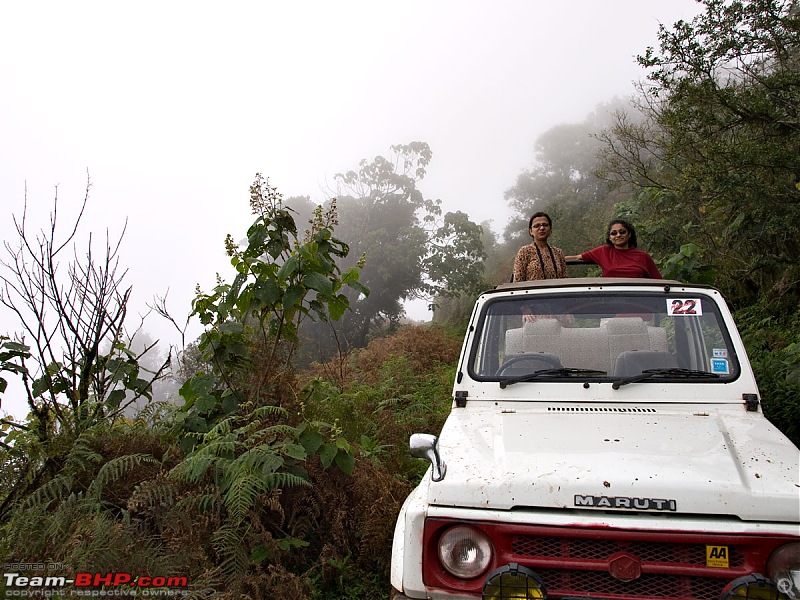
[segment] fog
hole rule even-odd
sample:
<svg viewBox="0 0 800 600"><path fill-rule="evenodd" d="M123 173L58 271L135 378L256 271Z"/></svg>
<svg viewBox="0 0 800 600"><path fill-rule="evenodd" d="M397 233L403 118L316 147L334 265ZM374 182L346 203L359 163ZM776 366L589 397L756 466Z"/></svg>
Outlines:
<svg viewBox="0 0 800 600"><path fill-rule="evenodd" d="M168 305L178 320L188 315L196 284L207 290L214 285L216 272L231 280L223 243L226 233L240 239L251 221L247 190L256 172L262 172L285 196L308 195L319 204L330 197L335 174L355 168L361 159L387 153L391 145L425 140L433 149L433 160L419 188L427 198L441 198L444 210L463 210L476 222L491 220L499 232L510 214L503 196L521 171L532 164L534 139L555 124L580 121L600 102L634 93L633 82L645 77L634 57L656 43L657 24L692 18L699 11L695 0L584 0L555 3L524 0L497 2L467 0L383 2L157 2L121 3L5 2L0 7L0 191L5 213L0 229L4 241L15 240L10 214L20 214L27 195L28 218L46 225L57 188L60 220L68 227L91 179L90 199L81 234L119 234L128 220L121 255L133 293L131 314L134 323L154 296L169 292ZM173 344L178 336L164 323L152 318L145 329ZM12 334L20 328L5 309L0 315L0 333ZM409 305L410 317L425 318L424 309ZM196 322L189 329L190 338L200 332ZM13 408L4 397L3 411Z"/></svg>

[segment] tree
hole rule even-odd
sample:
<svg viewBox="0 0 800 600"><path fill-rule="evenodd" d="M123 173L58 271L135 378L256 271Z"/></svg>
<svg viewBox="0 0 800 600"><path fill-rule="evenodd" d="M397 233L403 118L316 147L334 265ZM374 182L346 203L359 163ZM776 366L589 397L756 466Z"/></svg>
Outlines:
<svg viewBox="0 0 800 600"><path fill-rule="evenodd" d="M27 404L43 440L53 424L61 428L81 428L107 418L112 419L140 397L150 395L152 383L168 368L168 359L157 365L148 374L140 369L139 360L153 350L155 342L145 346L138 355L129 349L132 336L125 331L125 321L131 289L123 287L125 272L119 270L119 250L123 234L114 242L106 235L104 254L97 261L91 234L82 259L74 240L88 200L89 185L78 216L64 239L59 240L57 193L50 219L50 228L35 234L28 229L27 200L21 217L13 216L19 240L15 247L6 241L5 246L9 259L2 262L6 272L0 276L0 303L18 318L23 330L18 341L32 348L29 360L20 366ZM73 256L65 266L60 263L70 249Z"/></svg>
<svg viewBox="0 0 800 600"><path fill-rule="evenodd" d="M337 175L337 204L340 214L339 235L351 245L352 255L343 265L349 265L363 255L365 260L361 281L372 291L368 297L350 293L351 310L331 333L317 326L306 334L316 339L333 339L336 343L322 347L322 358L327 359L335 352L334 344L341 352L353 347L363 347L376 329L396 326L404 312L403 300L421 297L433 305L435 297L482 289L484 252L481 241L481 228L461 212L442 214L441 201L426 199L418 188L433 155L427 143L413 142L406 145L393 145L390 158L378 156L370 162L362 160L358 169Z"/></svg>
<svg viewBox="0 0 800 600"><path fill-rule="evenodd" d="M796 0L700 0L705 10L690 22L678 21L671 28L660 26L658 49L649 48L637 61L649 71L647 81L639 86L638 105L645 119L636 123L621 117L605 139L600 168L605 178L640 187L639 196L620 208L633 216L656 256L662 256L661 272L668 278L714 283L732 302L760 387L765 414L783 431L797 440L796 422L800 409L797 340L800 333L800 247L798 228L800 218L800 6Z"/></svg>
<svg viewBox="0 0 800 600"><path fill-rule="evenodd" d="M592 247L601 241L602 224L613 214L613 205L620 199L620 192L610 191L606 183L597 176L597 154L602 145L597 136L613 123L612 114L622 108L621 100L615 99L610 102L601 104L580 123L566 123L552 127L537 138L535 145L535 165L520 174L514 186L505 191L506 200L515 213L505 230L507 271L510 272L514 256L519 247L530 242L527 231L529 216L537 211L546 211L554 221L553 243L575 253Z"/></svg>
<svg viewBox="0 0 800 600"><path fill-rule="evenodd" d="M226 249L237 274L230 285L219 279L211 293L198 292L193 304L193 312L207 328L200 336L197 349L210 368L196 373L179 390L185 401L181 422L188 431L206 433L217 421L234 413L240 405L279 404L272 393L280 387L281 378L291 371L292 357L297 348L299 326L307 318L327 321L340 319L348 309L350 300L344 292L348 288L367 298L371 291L359 281L360 262L351 267L342 268L337 262L347 258L350 246L332 234L338 220L335 201L326 212L320 205L315 212L310 229L301 239L291 210L284 205L282 194L258 173L250 189L250 207L256 218L248 230L246 244L242 247L229 235L226 240Z"/></svg>
<svg viewBox="0 0 800 600"><path fill-rule="evenodd" d="M130 347L138 329L131 334L126 330L125 323L131 288L123 285L125 271L120 270L118 254L124 232L115 241L106 235L104 251L99 256L95 253L91 234L82 255L75 239L88 201L89 184L77 217L62 237L58 219L58 196L57 191L48 228L35 233L29 229L26 197L22 216L12 216L19 239L15 245L5 242L8 258L2 262L4 270L0 277L0 304L18 318L22 331L13 342L6 337L3 344L3 371L19 376L29 412L28 419L0 419L6 439L2 465L9 487L0 490L0 522L15 503L59 470L72 441L100 423L112 423L140 398L151 399L153 383L163 376L169 366L168 358L148 371L139 362L154 351L155 341L135 353ZM62 440L61 444L52 443L57 436Z"/></svg>
<svg viewBox="0 0 800 600"><path fill-rule="evenodd" d="M289 489L312 489L312 472L320 479L331 471L353 472L355 452L336 426L306 419L303 402L323 402L310 391L295 389L291 357L297 341L297 325L305 318L337 319L348 309L343 286L369 293L358 281L358 268L340 270L336 260L347 256L348 245L332 236L337 214L318 208L308 234L299 238L295 222L276 189L258 175L251 188L251 205L255 218L242 245L225 239L234 274L230 285L220 279L210 293L197 292L193 310L206 327L197 345L203 364L184 365L194 371L179 391L185 402L180 408L169 406L160 412L153 404L135 418L113 420L109 414L77 433L57 426L44 441L25 430L0 451L4 477L0 478L0 555L66 563L73 569L98 569L108 572L129 568L152 575L183 574L198 588L219 586L227 596L279 597L282 578L302 587L308 584L292 573L292 551L309 547L307 523L323 521L312 502L292 504ZM22 345L0 337L0 366L3 376L14 373L29 354ZM292 522L284 517L292 508Z"/></svg>
<svg viewBox="0 0 800 600"><path fill-rule="evenodd" d="M603 169L606 178L638 185L644 193L629 206L661 253L673 256L672 265L686 276L706 277L710 271L729 296L745 303L767 298L783 299L787 306L796 306L800 288L800 246L796 229L800 219L800 19L797 0L700 0L706 9L689 23L683 21L658 29L659 49L649 48L637 61L649 71L647 83L640 86L639 104L647 120L638 124L619 118L612 133L604 138ZM693 268L680 270L690 259Z"/></svg>
<svg viewBox="0 0 800 600"><path fill-rule="evenodd" d="M229 589L240 595L247 586L247 575L259 571L255 566L283 550L309 546L309 541L288 534L282 522L285 508L279 502L281 493L291 488L312 486L305 461L317 455L324 470L333 465L350 475L356 462L348 441L330 424L306 420L299 396L310 402L323 402L312 391L293 389L293 356L299 342L299 329L304 320L337 321L349 308L347 288L367 298L371 291L360 282L360 261L350 268L339 265L351 253L348 244L333 235L338 218L335 200L326 210L317 206L305 235L300 235L294 218L278 190L258 173L250 189L250 207L256 218L247 231L246 242L240 245L229 235L224 243L236 275L230 285L220 279L209 294L198 290L192 309L206 327L196 347L209 369L199 369L179 390L185 402L175 419L187 457L170 472L173 484L196 486L186 499L194 505L209 503L218 526L212 534L220 568Z"/></svg>

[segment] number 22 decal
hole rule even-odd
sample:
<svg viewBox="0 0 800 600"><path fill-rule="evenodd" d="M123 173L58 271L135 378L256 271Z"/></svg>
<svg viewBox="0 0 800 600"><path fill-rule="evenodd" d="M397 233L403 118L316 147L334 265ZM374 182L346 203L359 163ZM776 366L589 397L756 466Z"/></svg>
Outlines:
<svg viewBox="0 0 800 600"><path fill-rule="evenodd" d="M670 316L697 316L702 315L702 304L700 299L667 299L667 314Z"/></svg>

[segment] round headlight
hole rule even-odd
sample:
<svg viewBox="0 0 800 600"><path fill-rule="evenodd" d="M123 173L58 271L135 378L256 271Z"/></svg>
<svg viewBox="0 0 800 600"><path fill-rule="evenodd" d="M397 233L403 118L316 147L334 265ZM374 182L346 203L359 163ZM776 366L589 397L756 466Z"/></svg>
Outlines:
<svg viewBox="0 0 800 600"><path fill-rule="evenodd" d="M547 598L547 591L544 583L537 573L523 566L514 563L510 563L495 570L487 576L482 593L482 600L538 600Z"/></svg>
<svg viewBox="0 0 800 600"><path fill-rule="evenodd" d="M439 558L442 565L450 574L463 579L475 578L485 572L492 560L493 550L492 545L487 535L476 528L465 526L456 526L446 531L442 536L439 542L438 549Z"/></svg>
<svg viewBox="0 0 800 600"><path fill-rule="evenodd" d="M767 563L767 576L776 583L778 590L792 598L800 598L800 543L795 542L784 545L777 549L770 557Z"/></svg>
<svg viewBox="0 0 800 600"><path fill-rule="evenodd" d="M789 600L790 597L778 591L777 587L774 581L768 579L760 574L756 573L749 575L740 577L732 581L725 586L722 591L721 600Z"/></svg>

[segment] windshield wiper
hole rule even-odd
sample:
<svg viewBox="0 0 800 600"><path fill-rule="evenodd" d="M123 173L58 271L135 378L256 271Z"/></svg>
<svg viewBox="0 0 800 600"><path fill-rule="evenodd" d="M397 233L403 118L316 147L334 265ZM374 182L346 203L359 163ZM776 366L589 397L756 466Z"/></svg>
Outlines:
<svg viewBox="0 0 800 600"><path fill-rule="evenodd" d="M683 378L720 378L719 374L706 371L681 368L663 368L659 369L649 369L645 370L640 374L618 379L612 383L612 388L616 390L622 386L631 383L647 380L658 376L662 377Z"/></svg>
<svg viewBox="0 0 800 600"><path fill-rule="evenodd" d="M520 382L528 382L545 377L568 378L575 376L603 376L608 373L605 371L592 369L570 368L553 368L549 369L539 370L523 375L501 379L499 383L502 390L509 385Z"/></svg>

